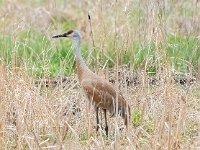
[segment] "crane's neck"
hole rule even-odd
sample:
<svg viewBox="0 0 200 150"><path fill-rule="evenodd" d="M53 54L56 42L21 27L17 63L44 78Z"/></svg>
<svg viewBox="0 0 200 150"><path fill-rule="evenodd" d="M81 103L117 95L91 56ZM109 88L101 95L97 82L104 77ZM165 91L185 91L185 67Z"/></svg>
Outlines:
<svg viewBox="0 0 200 150"><path fill-rule="evenodd" d="M80 45L81 47L81 41L80 37L79 37L75 39L74 42L75 53L77 68L77 72L79 80L80 81L82 80L84 73L88 71L89 69L86 65L84 60L81 54L81 50Z"/></svg>
<svg viewBox="0 0 200 150"><path fill-rule="evenodd" d="M80 49L81 45L81 41L80 37L77 37L74 41L75 54L76 60L77 61L83 65L85 65L85 62L82 57L81 52L81 47Z"/></svg>

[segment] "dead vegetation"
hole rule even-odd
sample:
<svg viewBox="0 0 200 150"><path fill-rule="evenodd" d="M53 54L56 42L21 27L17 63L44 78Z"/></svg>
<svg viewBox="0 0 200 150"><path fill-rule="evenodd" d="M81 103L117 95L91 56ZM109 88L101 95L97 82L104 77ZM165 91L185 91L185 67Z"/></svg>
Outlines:
<svg viewBox="0 0 200 150"><path fill-rule="evenodd" d="M94 110L88 110L88 101L85 97L77 84L73 82L67 82L68 87L63 88L63 86L49 87L35 86L34 81L22 70L8 70L4 67L1 67L1 95L0 93L2 107L1 111L2 121L3 125L1 131L3 138L2 144L5 149L36 149L40 148L55 149L61 148L66 149L79 149L86 148L103 149L101 148L112 149L115 147L122 149L126 148L131 149L163 149L167 148L172 149L196 149L199 145L199 98L198 94L199 88L197 82L191 86L182 86L174 81L170 73L166 70L161 75L160 84L156 86L148 84L146 75L141 73L139 78L143 81L141 84L128 86L124 84L121 89L131 106L132 116L130 125L127 132L121 128L123 124L119 118L109 118L111 132L108 139L105 138L103 129L97 135L95 132L95 122L93 118Z"/></svg>
<svg viewBox="0 0 200 150"><path fill-rule="evenodd" d="M196 70L195 75L191 72L180 78L167 62L165 50L166 46L166 34L172 33L187 36L199 36L199 19L200 14L198 1L186 2L182 3L178 1L141 1L140 3L133 1L121 1L117 3L114 1L107 2L103 1L87 2L71 1L70 4L66 1L62 2L58 1L46 1L42 3L25 2L24 0L17 0L13 1L3 1L0 7L0 31L4 36L8 36L15 40L20 32L33 28L40 31L49 37L58 30L62 30L62 22L75 22L80 30L85 31L84 41L90 43L91 47L91 53L87 59L88 64L92 64L92 53L97 48L110 60L108 50L110 46L119 53L113 53L118 55L115 66L110 70L106 69L107 62L102 66L97 60L94 70L98 73L115 84L124 95L131 106L131 122L127 132L119 118L109 118L111 132L108 139L106 138L103 130L96 134L95 129L94 112L93 108L89 109L88 101L80 88L75 75L70 77L59 77L53 80L49 77L39 80L29 75L26 66L16 66L14 61L10 64L5 64L1 63L0 70L0 149L142 149L198 149L200 145L200 97L199 70ZM156 61L158 71L155 76L149 76L146 70L149 63L148 60L140 67L143 69L135 71L133 68L121 67L116 64L121 61L123 49L133 48L132 42L139 42L143 43L154 42L156 46L156 53L158 57ZM88 10L92 18L92 28L94 35L93 39L90 34L91 29L87 20ZM189 14L181 15L183 7ZM162 13L163 8L166 12ZM91 43L94 39L94 45ZM164 63L160 62L165 59Z"/></svg>

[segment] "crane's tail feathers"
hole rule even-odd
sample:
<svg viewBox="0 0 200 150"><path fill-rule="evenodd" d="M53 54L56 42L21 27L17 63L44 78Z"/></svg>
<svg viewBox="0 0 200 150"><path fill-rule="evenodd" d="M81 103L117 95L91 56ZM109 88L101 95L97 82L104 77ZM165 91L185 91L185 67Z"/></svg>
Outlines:
<svg viewBox="0 0 200 150"><path fill-rule="evenodd" d="M126 125L127 126L130 121L131 117L131 115L130 106L128 105L124 106L119 107L118 105L118 109L114 108L114 110L110 110L111 117L115 117L117 112L118 114L119 112L119 115L123 118L125 126Z"/></svg>

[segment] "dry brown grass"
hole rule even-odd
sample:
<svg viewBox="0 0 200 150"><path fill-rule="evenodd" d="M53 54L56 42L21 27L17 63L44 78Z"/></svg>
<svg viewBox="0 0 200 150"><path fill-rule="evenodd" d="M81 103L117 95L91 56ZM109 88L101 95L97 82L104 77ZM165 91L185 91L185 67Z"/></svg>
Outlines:
<svg viewBox="0 0 200 150"><path fill-rule="evenodd" d="M8 70L5 68L1 68L1 99L2 107L1 111L2 117L2 122L5 124L1 130L3 131L3 147L6 149L79 149L130 149L181 149L194 149L199 147L199 95L197 91L199 89L198 84L184 88L176 84L167 69L160 74L161 79L156 83L159 85L152 85L148 84L148 77L144 74L140 74L139 80L142 82L136 86L126 86L122 83L121 89L131 106L132 117L128 132L124 130L119 130L123 125L120 118L109 118L109 139L106 139L103 131L97 134L95 132L95 121L94 110L89 111L88 106L88 102L75 79L66 85L64 89L60 85L55 88L35 87L31 78L22 70ZM136 127L133 118L139 109L141 113L141 120Z"/></svg>
<svg viewBox="0 0 200 150"><path fill-rule="evenodd" d="M166 59L165 49L166 43L166 34L172 33L187 36L189 35L198 36L199 30L198 26L200 15L199 7L200 5L198 1L187 1L183 2L175 1L143 1L139 2L135 1L100 1L90 2L84 1L80 2L75 0L69 3L56 1L47 1L39 3L29 2L22 0L16 0L14 1L3 1L0 12L0 32L10 36L14 40L21 31L33 28L40 31L46 35L50 35L61 30L60 25L57 21L62 22L69 20L78 23L78 28L85 32L84 41L91 43L92 39L90 35L91 29L87 20L88 9L92 19L92 28L94 35L94 43L96 48L109 57L108 49L112 47L117 51L116 56L117 59L114 74L115 82L119 77L120 81L115 83L120 85L120 89L131 106L132 116L128 132L123 127L121 118L109 118L109 138L107 139L103 130L96 134L95 131L95 117L93 109L89 110L88 102L77 81L76 77L72 76L67 84L54 87L44 87L40 84L35 86L35 80L27 72L27 68L23 67L17 68L14 63L9 66L0 65L0 101L1 106L0 114L1 118L0 127L0 136L3 137L1 143L1 149L145 149L200 149L200 87L199 80L196 80L194 84L182 86L174 82L174 70L169 66L167 61L161 67L159 62ZM146 68L149 62L137 73L138 85L130 84L128 87L125 81L127 77L131 79L136 75L130 70L125 68L121 68L117 65L120 61L121 54L124 49L132 48L134 42L155 42L157 54L158 71L155 84L149 84L151 79L146 72ZM182 8L192 11L193 15L180 15ZM91 54L87 61L89 65L92 60ZM97 62L96 70L102 70ZM118 71L122 72L122 76L118 76ZM167 13L161 13L164 8ZM107 72L107 76L114 76ZM92 44L90 51L94 49ZM139 118L139 122L134 120ZM133 16L132 20L129 18Z"/></svg>

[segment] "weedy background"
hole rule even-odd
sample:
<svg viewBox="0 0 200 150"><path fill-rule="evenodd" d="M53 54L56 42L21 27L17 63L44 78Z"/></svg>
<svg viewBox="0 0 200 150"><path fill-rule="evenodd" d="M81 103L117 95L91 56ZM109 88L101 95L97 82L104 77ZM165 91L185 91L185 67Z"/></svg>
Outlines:
<svg viewBox="0 0 200 150"><path fill-rule="evenodd" d="M76 0L71 1L63 0L39 0L35 1L15 0L0 0L0 109L1 120L0 125L0 138L1 149L131 149L200 149L200 89L199 84L200 62L200 49L199 45L200 27L200 2L187 0L178 1L174 0L154 0L150 1L142 0L107 1L103 0L96 1ZM124 95L131 107L132 114L128 130L127 132L120 118L109 118L109 136L107 139L103 130L96 134L95 129L95 117L93 108L89 109L88 101L78 83L75 73L75 63L71 41L64 39L59 40L51 39L52 35L65 32L70 29L77 29L81 31L83 36L82 45L82 53L89 67L95 72L113 83ZM91 20L87 19L90 14Z"/></svg>

